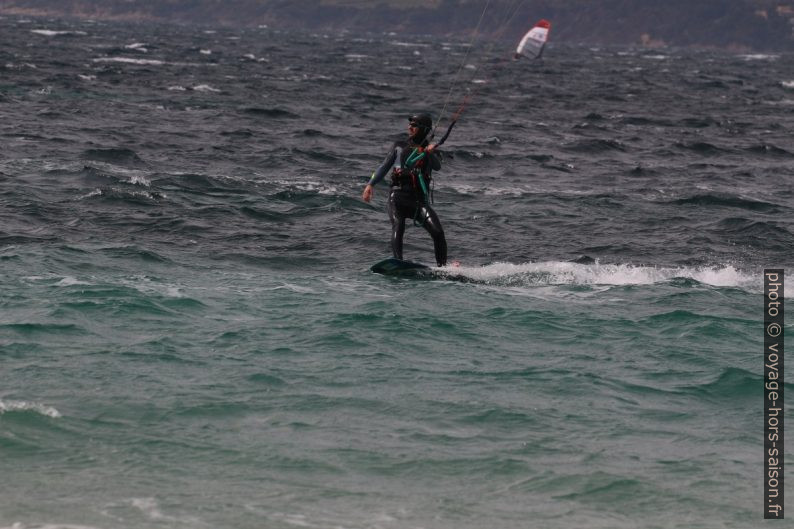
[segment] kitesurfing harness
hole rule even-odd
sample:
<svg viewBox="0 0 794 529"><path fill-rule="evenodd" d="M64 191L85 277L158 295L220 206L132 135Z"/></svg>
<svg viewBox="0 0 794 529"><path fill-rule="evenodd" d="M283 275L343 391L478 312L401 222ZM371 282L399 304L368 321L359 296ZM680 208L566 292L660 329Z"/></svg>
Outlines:
<svg viewBox="0 0 794 529"><path fill-rule="evenodd" d="M410 190L419 196L420 192L425 201L429 199L429 183L431 179L430 173L426 170L427 154L422 146L414 147L402 162L400 167L395 167L392 172L392 187L398 187L404 190ZM405 149L406 154L410 147Z"/></svg>

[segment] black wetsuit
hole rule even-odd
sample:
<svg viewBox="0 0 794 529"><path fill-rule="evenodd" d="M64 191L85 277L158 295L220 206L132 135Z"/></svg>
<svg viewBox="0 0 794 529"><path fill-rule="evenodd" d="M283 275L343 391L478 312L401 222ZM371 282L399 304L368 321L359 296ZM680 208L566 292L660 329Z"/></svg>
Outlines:
<svg viewBox="0 0 794 529"><path fill-rule="evenodd" d="M388 203L388 211L392 226L391 244L394 258L403 259L403 238L406 219L410 219L427 230L433 239L437 266L445 266L447 259L447 247L444 232L437 214L430 206L428 197L432 170L440 170L441 164L439 155L435 153L427 153L422 150L427 145L419 145L409 141L397 141L381 165L374 173L369 183L373 186L379 182L391 171L392 183Z"/></svg>

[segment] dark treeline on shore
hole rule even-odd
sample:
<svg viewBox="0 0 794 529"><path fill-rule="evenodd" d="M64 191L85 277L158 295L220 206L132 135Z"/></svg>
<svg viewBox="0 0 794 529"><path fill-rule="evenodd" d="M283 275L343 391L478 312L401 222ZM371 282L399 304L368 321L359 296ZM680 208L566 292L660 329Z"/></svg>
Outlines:
<svg viewBox="0 0 794 529"><path fill-rule="evenodd" d="M794 0L599 0L496 0L491 2L481 26L485 34L513 38L537 19L546 18L552 21L553 40L558 43L604 45L680 46L712 47L737 50L782 51L794 49ZM263 25L324 31L344 30L370 32L390 31L412 33L451 35L469 32L476 26L486 4L485 0L366 0L7 0L0 0L0 14L169 22L173 23L242 26Z"/></svg>

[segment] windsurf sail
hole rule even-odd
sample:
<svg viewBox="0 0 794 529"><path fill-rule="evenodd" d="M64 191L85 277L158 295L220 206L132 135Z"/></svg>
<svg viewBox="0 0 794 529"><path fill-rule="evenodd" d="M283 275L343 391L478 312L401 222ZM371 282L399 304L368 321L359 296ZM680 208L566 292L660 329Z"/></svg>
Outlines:
<svg viewBox="0 0 794 529"><path fill-rule="evenodd" d="M522 38L516 50L516 59L523 55L532 59L541 57L546 45L551 25L549 21L541 19Z"/></svg>

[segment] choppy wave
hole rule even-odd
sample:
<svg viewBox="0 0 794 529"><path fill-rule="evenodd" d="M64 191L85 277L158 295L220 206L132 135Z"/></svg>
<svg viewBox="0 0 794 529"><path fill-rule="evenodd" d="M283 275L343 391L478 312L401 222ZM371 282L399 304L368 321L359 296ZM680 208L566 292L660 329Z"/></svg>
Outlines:
<svg viewBox="0 0 794 529"><path fill-rule="evenodd" d="M242 109L241 112L254 116L258 116L268 118L297 118L298 116L287 110L280 108L247 107Z"/></svg>
<svg viewBox="0 0 794 529"><path fill-rule="evenodd" d="M756 154L773 157L789 157L794 156L791 152L785 149L780 148L774 145L763 143L765 144L761 144L749 147L746 150L751 153Z"/></svg>
<svg viewBox="0 0 794 529"><path fill-rule="evenodd" d="M570 145L566 146L566 148L576 152L589 153L597 153L607 151L625 151L626 149L625 145L620 141L611 139L608 140L600 139L594 140L580 140Z"/></svg>
<svg viewBox="0 0 794 529"><path fill-rule="evenodd" d="M714 194L704 193L674 200L672 203L678 205L691 205L711 207L727 207L750 210L751 211L776 212L780 210L779 206L775 204L763 201L726 194Z"/></svg>
<svg viewBox="0 0 794 529"><path fill-rule="evenodd" d="M94 148L83 151L83 157L88 160L100 161L103 162L138 165L144 163L136 152L130 149L122 148Z"/></svg>
<svg viewBox="0 0 794 529"><path fill-rule="evenodd" d="M716 156L730 153L729 149L722 148L708 142L704 142L680 142L676 144L676 147L701 155L708 156Z"/></svg>
<svg viewBox="0 0 794 529"><path fill-rule="evenodd" d="M6 400L0 400L0 415L17 412L21 413L30 412L53 418L60 418L61 414L56 408L39 403L26 401Z"/></svg>

